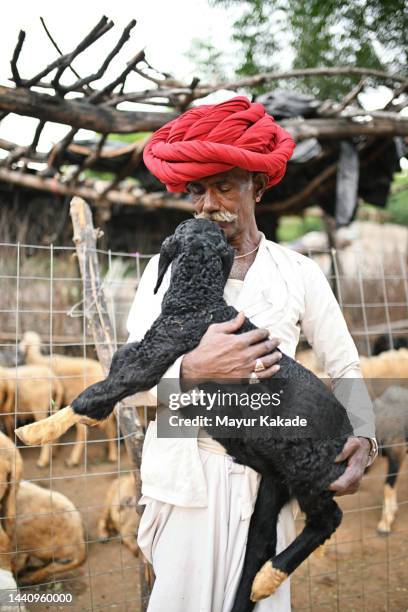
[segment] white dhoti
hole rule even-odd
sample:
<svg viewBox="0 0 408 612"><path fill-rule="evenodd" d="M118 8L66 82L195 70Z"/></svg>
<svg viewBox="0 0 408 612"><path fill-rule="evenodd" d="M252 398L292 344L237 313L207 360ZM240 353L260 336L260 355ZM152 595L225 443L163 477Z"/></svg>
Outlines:
<svg viewBox="0 0 408 612"><path fill-rule="evenodd" d="M152 563L156 577L147 612L230 612L239 582L244 560L250 519L255 503L260 476L251 470L253 478L248 478L249 468L234 463L229 455L210 452L200 447L199 451L207 483L208 493L208 507L196 508L176 506L143 496L139 502L146 505L138 530L138 543L145 557ZM282 584L274 595L257 603L254 612L291 612L289 579ZM287 504L280 512L277 528L277 553L286 548L296 535L291 505Z"/></svg>

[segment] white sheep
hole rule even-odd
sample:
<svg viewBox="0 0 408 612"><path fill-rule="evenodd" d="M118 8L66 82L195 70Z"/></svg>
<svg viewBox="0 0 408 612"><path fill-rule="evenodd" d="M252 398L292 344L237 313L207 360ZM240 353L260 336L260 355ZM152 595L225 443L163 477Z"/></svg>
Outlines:
<svg viewBox="0 0 408 612"><path fill-rule="evenodd" d="M44 365L50 367L61 382L63 389L63 405L69 405L85 388L94 383L104 379L104 372L99 362L91 358L72 357L59 354L45 355L41 353L41 338L36 332L28 331L24 335L19 345L20 351L25 354L26 364ZM108 442L108 461L116 463L118 456L116 439L117 432L115 419L113 415L102 426ZM77 423L76 430L76 442L67 463L71 466L79 465L86 440L86 426Z"/></svg>

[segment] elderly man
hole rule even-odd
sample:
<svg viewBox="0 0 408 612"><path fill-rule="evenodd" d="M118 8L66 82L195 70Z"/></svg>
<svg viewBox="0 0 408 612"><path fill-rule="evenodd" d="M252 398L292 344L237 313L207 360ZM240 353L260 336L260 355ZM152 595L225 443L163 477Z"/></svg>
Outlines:
<svg viewBox="0 0 408 612"><path fill-rule="evenodd" d="M332 379L361 378L358 354L337 302L323 273L312 260L268 240L257 228L255 210L265 190L278 182L283 176L294 146L289 134L277 125L260 104L251 104L244 96L216 105L205 105L191 109L156 132L146 147L144 157L147 167L172 191L188 191L197 216L211 219L219 224L237 253L224 293L227 302L242 312L235 319L226 323L211 325L196 349L178 359L166 373L166 377L183 380L249 378L254 371L259 378L271 377L279 371L280 349L293 358L301 329ZM157 438L156 422L150 424L144 444L142 466L142 503L145 507L139 528L138 542L145 556L152 562L156 577L148 608L149 612L230 612L242 569L250 518L254 507L260 476L250 468L234 463L222 446L198 430L196 438L174 439ZM347 459L348 466L343 476L330 487L339 495L353 493L358 489L365 468L375 455L374 425L368 396L364 423L347 442L338 461ZM169 284L169 270L158 293L153 295L157 275L158 257L153 257L146 267L128 318L129 342L141 339L159 313L162 298ZM255 604L255 612L286 612L290 610L289 579L274 595ZM280 513L277 528L277 550L283 550L295 536L292 508L289 503ZM236 336L244 318L244 312L259 329ZM139 403L156 404L156 390L139 395Z"/></svg>

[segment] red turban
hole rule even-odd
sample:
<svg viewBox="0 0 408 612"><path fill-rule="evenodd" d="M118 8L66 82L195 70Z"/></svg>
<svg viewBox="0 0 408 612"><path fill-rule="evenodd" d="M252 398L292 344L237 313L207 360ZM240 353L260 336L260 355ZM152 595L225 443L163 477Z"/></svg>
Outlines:
<svg viewBox="0 0 408 612"><path fill-rule="evenodd" d="M186 186L188 182L219 173L238 167L253 172L263 172L269 176L268 187L275 185L284 177L287 163L293 152L295 144L289 133L275 123L273 117L267 114L263 105L259 103L250 103L246 97L239 96L221 103L210 105L202 105L192 108L168 123L154 133L144 149L144 161L147 167L167 188L171 192L181 192L187 190Z"/></svg>

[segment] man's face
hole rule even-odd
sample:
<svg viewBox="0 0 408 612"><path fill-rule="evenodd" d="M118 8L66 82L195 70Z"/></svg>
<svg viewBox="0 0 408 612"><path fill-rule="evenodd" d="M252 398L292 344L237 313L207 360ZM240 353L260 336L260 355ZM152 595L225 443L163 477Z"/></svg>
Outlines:
<svg viewBox="0 0 408 612"><path fill-rule="evenodd" d="M252 173L238 168L237 168L188 183L187 188L196 213L217 222L224 231L228 240L240 233L245 227L249 227L254 220L255 200L257 193L257 187ZM228 220L220 220L225 216Z"/></svg>

